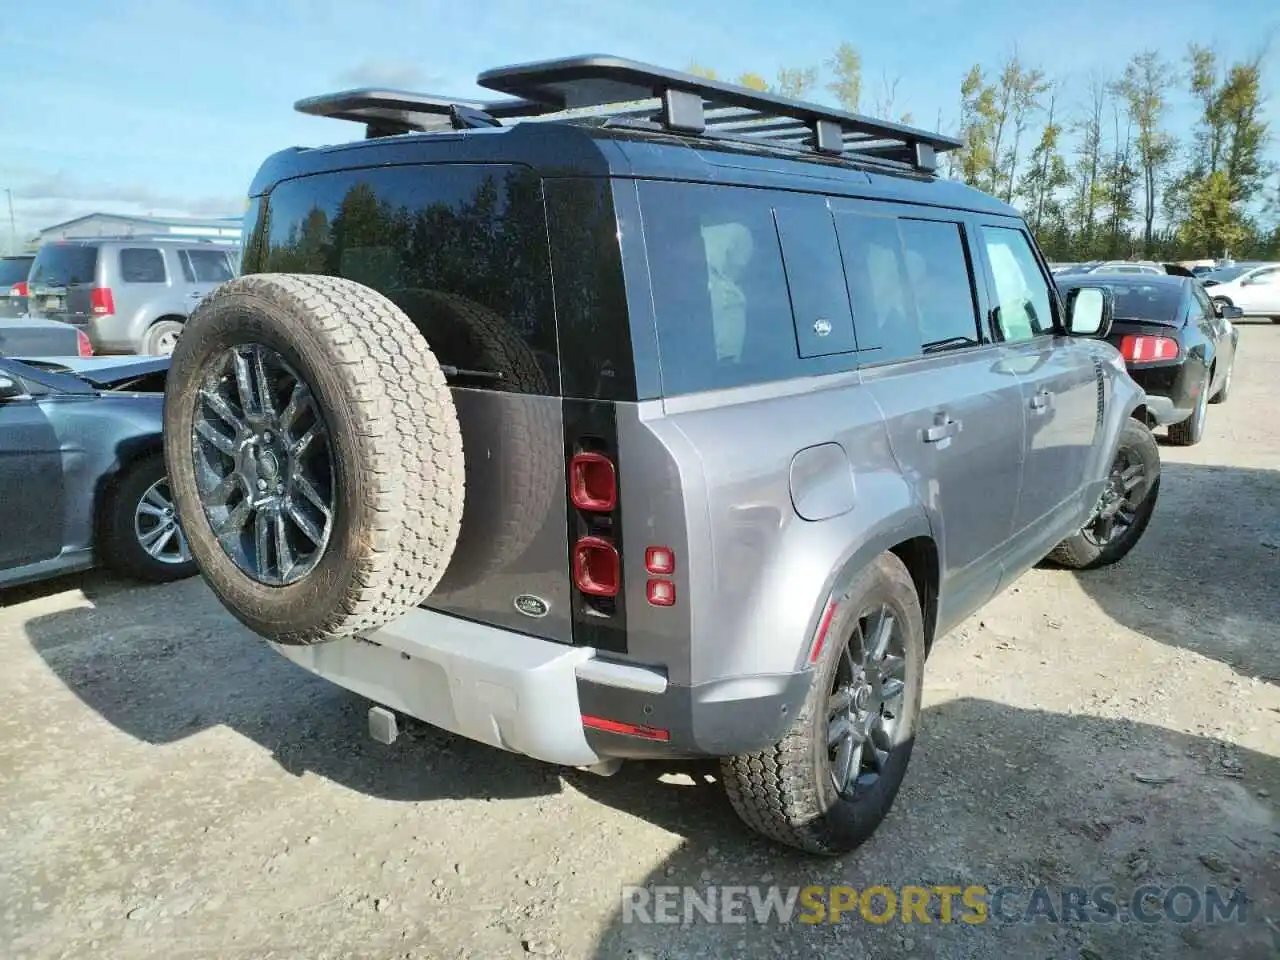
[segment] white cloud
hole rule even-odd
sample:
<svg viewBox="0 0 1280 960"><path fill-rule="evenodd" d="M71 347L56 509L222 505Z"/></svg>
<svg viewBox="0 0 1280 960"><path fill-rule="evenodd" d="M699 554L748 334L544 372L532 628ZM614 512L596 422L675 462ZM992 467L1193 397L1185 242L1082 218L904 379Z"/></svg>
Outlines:
<svg viewBox="0 0 1280 960"><path fill-rule="evenodd" d="M337 82L356 87L383 87L395 89L420 90L438 86L441 76L424 71L420 65L408 60L378 57L369 57L341 72L336 78Z"/></svg>

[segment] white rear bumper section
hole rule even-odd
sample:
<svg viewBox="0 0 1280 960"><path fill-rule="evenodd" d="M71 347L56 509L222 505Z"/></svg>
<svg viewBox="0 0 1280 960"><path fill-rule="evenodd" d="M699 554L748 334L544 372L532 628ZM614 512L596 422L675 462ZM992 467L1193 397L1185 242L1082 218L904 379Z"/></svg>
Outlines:
<svg viewBox="0 0 1280 960"><path fill-rule="evenodd" d="M301 667L388 708L474 740L551 763L584 767L602 761L588 745L583 729L577 691L578 675L597 683L660 694L666 689L666 678L655 670L596 660L594 649L551 642L418 608L393 623L365 637L310 646L273 645L277 651Z"/></svg>

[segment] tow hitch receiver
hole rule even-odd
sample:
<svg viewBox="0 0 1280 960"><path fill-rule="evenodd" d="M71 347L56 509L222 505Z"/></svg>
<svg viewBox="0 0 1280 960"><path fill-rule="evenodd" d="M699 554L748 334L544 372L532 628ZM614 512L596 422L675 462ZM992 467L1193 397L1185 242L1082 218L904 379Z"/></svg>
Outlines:
<svg viewBox="0 0 1280 960"><path fill-rule="evenodd" d="M398 738L398 728L396 714L382 706L375 706L369 709L368 719L369 733L372 739L385 745L392 745Z"/></svg>

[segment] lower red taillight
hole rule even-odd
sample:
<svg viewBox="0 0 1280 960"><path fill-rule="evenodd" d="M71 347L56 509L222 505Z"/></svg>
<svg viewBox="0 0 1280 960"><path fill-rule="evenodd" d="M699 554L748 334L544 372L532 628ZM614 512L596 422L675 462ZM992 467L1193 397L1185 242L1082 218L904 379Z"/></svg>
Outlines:
<svg viewBox="0 0 1280 960"><path fill-rule="evenodd" d="M82 331L77 331L78 355L81 357L92 357L94 354L91 342L87 335Z"/></svg>
<svg viewBox="0 0 1280 960"><path fill-rule="evenodd" d="M1179 354L1179 346L1177 340L1161 336L1127 335L1122 338L1120 346L1120 353L1126 361L1133 363L1151 362L1176 359Z"/></svg>
<svg viewBox="0 0 1280 960"><path fill-rule="evenodd" d="M579 539L573 549L572 566L575 583L583 594L596 597L614 597L619 593L621 582L621 565L619 553L613 543L601 537L587 536Z"/></svg>
<svg viewBox="0 0 1280 960"><path fill-rule="evenodd" d="M10 295L16 297L25 297L29 296L29 288L26 281L20 281L13 285L10 292Z"/></svg>
<svg viewBox="0 0 1280 960"><path fill-rule="evenodd" d="M631 736L658 741L669 741L670 737L669 730L617 721L583 714L582 718L583 726L607 732Z"/></svg>
<svg viewBox="0 0 1280 960"><path fill-rule="evenodd" d="M90 293L91 312L96 315L107 315L114 314L114 303L112 289L103 287L93 287Z"/></svg>

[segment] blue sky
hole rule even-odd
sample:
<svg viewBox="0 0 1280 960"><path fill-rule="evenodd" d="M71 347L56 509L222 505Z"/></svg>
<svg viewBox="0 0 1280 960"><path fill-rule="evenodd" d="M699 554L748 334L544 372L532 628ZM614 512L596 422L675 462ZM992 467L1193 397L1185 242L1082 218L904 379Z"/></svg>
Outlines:
<svg viewBox="0 0 1280 960"><path fill-rule="evenodd" d="M1008 0L897 0L891 3L768 2L749 0L698 7L692 0L479 0L471 4L418 0L119 0L111 4L77 0L35 4L12 0L0 24L0 189L11 188L21 233L95 210L151 213L240 214L244 189L263 157L284 146L328 143L359 136L358 127L293 113L295 99L337 89L374 84L472 96L476 72L495 65L586 52L614 53L682 69L695 59L729 77L750 69L772 78L779 66L819 65L842 39L860 48L864 63L864 111L885 77L900 77L895 108L932 127L941 107L946 122L954 122L960 78L974 61L993 65L1015 46L1022 57L1064 82L1067 105L1082 103L1089 72L1115 73L1134 51L1148 46L1175 60L1193 39L1236 57L1254 54L1270 34L1267 111L1280 144L1280 8L1274 0L1239 0L1217 5L1204 0L1077 0L1063 4ZM1185 129L1195 112L1182 93L1170 124Z"/></svg>

